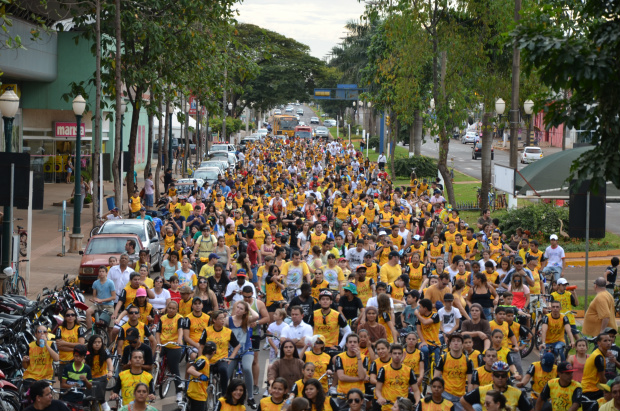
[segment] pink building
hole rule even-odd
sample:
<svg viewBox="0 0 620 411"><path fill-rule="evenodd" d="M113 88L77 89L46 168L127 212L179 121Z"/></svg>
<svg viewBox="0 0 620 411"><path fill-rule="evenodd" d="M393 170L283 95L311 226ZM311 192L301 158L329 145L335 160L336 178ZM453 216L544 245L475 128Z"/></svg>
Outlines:
<svg viewBox="0 0 620 411"><path fill-rule="evenodd" d="M544 113L542 110L532 117L534 134L539 138L539 146L547 146L562 147L562 143L563 131L564 125L563 124L556 128L554 127L548 130L545 129L544 117Z"/></svg>

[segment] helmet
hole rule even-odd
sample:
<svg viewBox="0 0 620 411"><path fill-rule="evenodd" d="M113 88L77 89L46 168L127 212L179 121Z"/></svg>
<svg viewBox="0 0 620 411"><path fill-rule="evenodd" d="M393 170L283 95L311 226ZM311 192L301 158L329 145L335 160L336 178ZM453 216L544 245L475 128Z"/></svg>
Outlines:
<svg viewBox="0 0 620 411"><path fill-rule="evenodd" d="M207 354L214 354L217 350L217 346L215 342L211 341L207 341L205 344L203 353L204 352Z"/></svg>
<svg viewBox="0 0 620 411"><path fill-rule="evenodd" d="M492 371L497 372L509 372L509 366L506 362L502 361L498 361L492 364Z"/></svg>
<svg viewBox="0 0 620 411"><path fill-rule="evenodd" d="M325 289L320 292L319 299L325 296L329 297L331 300L333 297L331 290Z"/></svg>

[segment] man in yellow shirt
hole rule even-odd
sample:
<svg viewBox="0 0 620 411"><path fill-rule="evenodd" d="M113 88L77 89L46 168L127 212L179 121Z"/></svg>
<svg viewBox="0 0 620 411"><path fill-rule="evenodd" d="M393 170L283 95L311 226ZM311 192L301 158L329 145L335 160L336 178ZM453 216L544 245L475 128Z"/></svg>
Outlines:
<svg viewBox="0 0 620 411"><path fill-rule="evenodd" d="M400 261L399 253L396 251L390 251L388 258L389 258L388 262L381 267L379 275L381 280L389 284L394 282L402 273L402 268L399 263Z"/></svg>

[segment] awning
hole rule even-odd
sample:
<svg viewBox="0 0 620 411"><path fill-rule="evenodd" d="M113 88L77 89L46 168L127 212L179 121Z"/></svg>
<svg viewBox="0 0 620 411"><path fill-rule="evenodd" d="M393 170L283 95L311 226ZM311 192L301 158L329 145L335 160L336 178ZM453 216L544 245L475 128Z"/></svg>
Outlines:
<svg viewBox="0 0 620 411"><path fill-rule="evenodd" d="M534 162L520 170L521 175L517 174L515 181L515 188L518 195L526 195L527 192L535 190L543 197L569 196L569 192L568 188L569 184L567 180L570 174L570 168L573 162L583 154L588 151L594 148L594 146L585 146L559 152L548 156ZM611 184L607 184L607 197L616 197L620 196L620 189Z"/></svg>

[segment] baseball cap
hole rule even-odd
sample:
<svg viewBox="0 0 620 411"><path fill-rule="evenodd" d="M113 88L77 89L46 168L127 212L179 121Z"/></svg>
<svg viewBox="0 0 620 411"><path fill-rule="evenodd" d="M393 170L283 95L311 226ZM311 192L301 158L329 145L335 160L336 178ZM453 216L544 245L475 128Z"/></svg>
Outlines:
<svg viewBox="0 0 620 411"><path fill-rule="evenodd" d="M557 373L566 372L574 372L574 369L571 363L567 362L562 362L558 365L557 369Z"/></svg>
<svg viewBox="0 0 620 411"><path fill-rule="evenodd" d="M558 240L558 236L556 234L552 234L550 237L550 240Z"/></svg>
<svg viewBox="0 0 620 411"><path fill-rule="evenodd" d="M611 390L610 386L606 382L605 384L597 383L597 388L598 388L603 391L608 392L612 391ZM613 381L613 379L609 381L609 382Z"/></svg>
<svg viewBox="0 0 620 411"><path fill-rule="evenodd" d="M344 257L340 257L342 258L339 258L338 262L344 262L342 261L346 262L348 260Z"/></svg>
<svg viewBox="0 0 620 411"><path fill-rule="evenodd" d="M140 334L138 329L133 327L131 328L129 328L126 333L126 340L130 342L135 341L140 337Z"/></svg>
<svg viewBox="0 0 620 411"><path fill-rule="evenodd" d="M383 235L384 236L388 234L384 231L380 231L378 235L381 236Z"/></svg>
<svg viewBox="0 0 620 411"><path fill-rule="evenodd" d="M372 184L373 185L377 185L378 184L377 181L373 181Z"/></svg>
<svg viewBox="0 0 620 411"><path fill-rule="evenodd" d="M319 341L324 344L325 342L325 337L323 335L319 334L317 334L316 337L315 344L319 342Z"/></svg>
<svg viewBox="0 0 620 411"><path fill-rule="evenodd" d="M81 356L86 356L87 352L88 352L87 349L86 345L80 344L79 344L75 346L74 345L73 352L78 354Z"/></svg>
<svg viewBox="0 0 620 411"><path fill-rule="evenodd" d="M618 333L617 329L610 327L608 327L604 329L603 334L609 334L611 333L616 334Z"/></svg>
<svg viewBox="0 0 620 411"><path fill-rule="evenodd" d="M145 207L141 207L140 210L141 211L146 211L146 208Z"/></svg>
<svg viewBox="0 0 620 411"><path fill-rule="evenodd" d="M541 360L541 366L544 372L552 372L555 361L555 357L553 353L548 352L543 355L543 356Z"/></svg>
<svg viewBox="0 0 620 411"><path fill-rule="evenodd" d="M136 292L136 298L139 297L146 297L147 295L147 293L145 289L141 287Z"/></svg>
<svg viewBox="0 0 620 411"><path fill-rule="evenodd" d="M347 285L343 287L344 290L348 290L349 291L353 294L356 295L358 294L356 285L351 283L348 283Z"/></svg>
<svg viewBox="0 0 620 411"><path fill-rule="evenodd" d="M217 254L213 253L209 254L208 258L209 260L213 258L218 259L219 259L219 256Z"/></svg>
<svg viewBox="0 0 620 411"><path fill-rule="evenodd" d="M374 198L378 198L379 196L379 194L378 193L374 193Z"/></svg>
<svg viewBox="0 0 620 411"><path fill-rule="evenodd" d="M237 275L239 278L239 276L243 277L247 277L246 270L244 269L240 269L237 271Z"/></svg>
<svg viewBox="0 0 620 411"><path fill-rule="evenodd" d="M567 285L568 283L568 281L564 278L560 278L559 280L558 278L557 284L560 285Z"/></svg>
<svg viewBox="0 0 620 411"><path fill-rule="evenodd" d="M175 213L181 213L181 210L177 208L175 209Z"/></svg>
<svg viewBox="0 0 620 411"><path fill-rule="evenodd" d="M413 238L413 240L419 241L421 239L420 235L414 235Z"/></svg>
<svg viewBox="0 0 620 411"><path fill-rule="evenodd" d="M357 273L358 272L363 271L367 271L367 267L363 265L361 265L356 268Z"/></svg>
<svg viewBox="0 0 620 411"><path fill-rule="evenodd" d="M514 259L514 263L523 263L523 258L521 257L517 257Z"/></svg>
<svg viewBox="0 0 620 411"><path fill-rule="evenodd" d="M193 183L197 183L198 182L195 178L193 181Z"/></svg>

